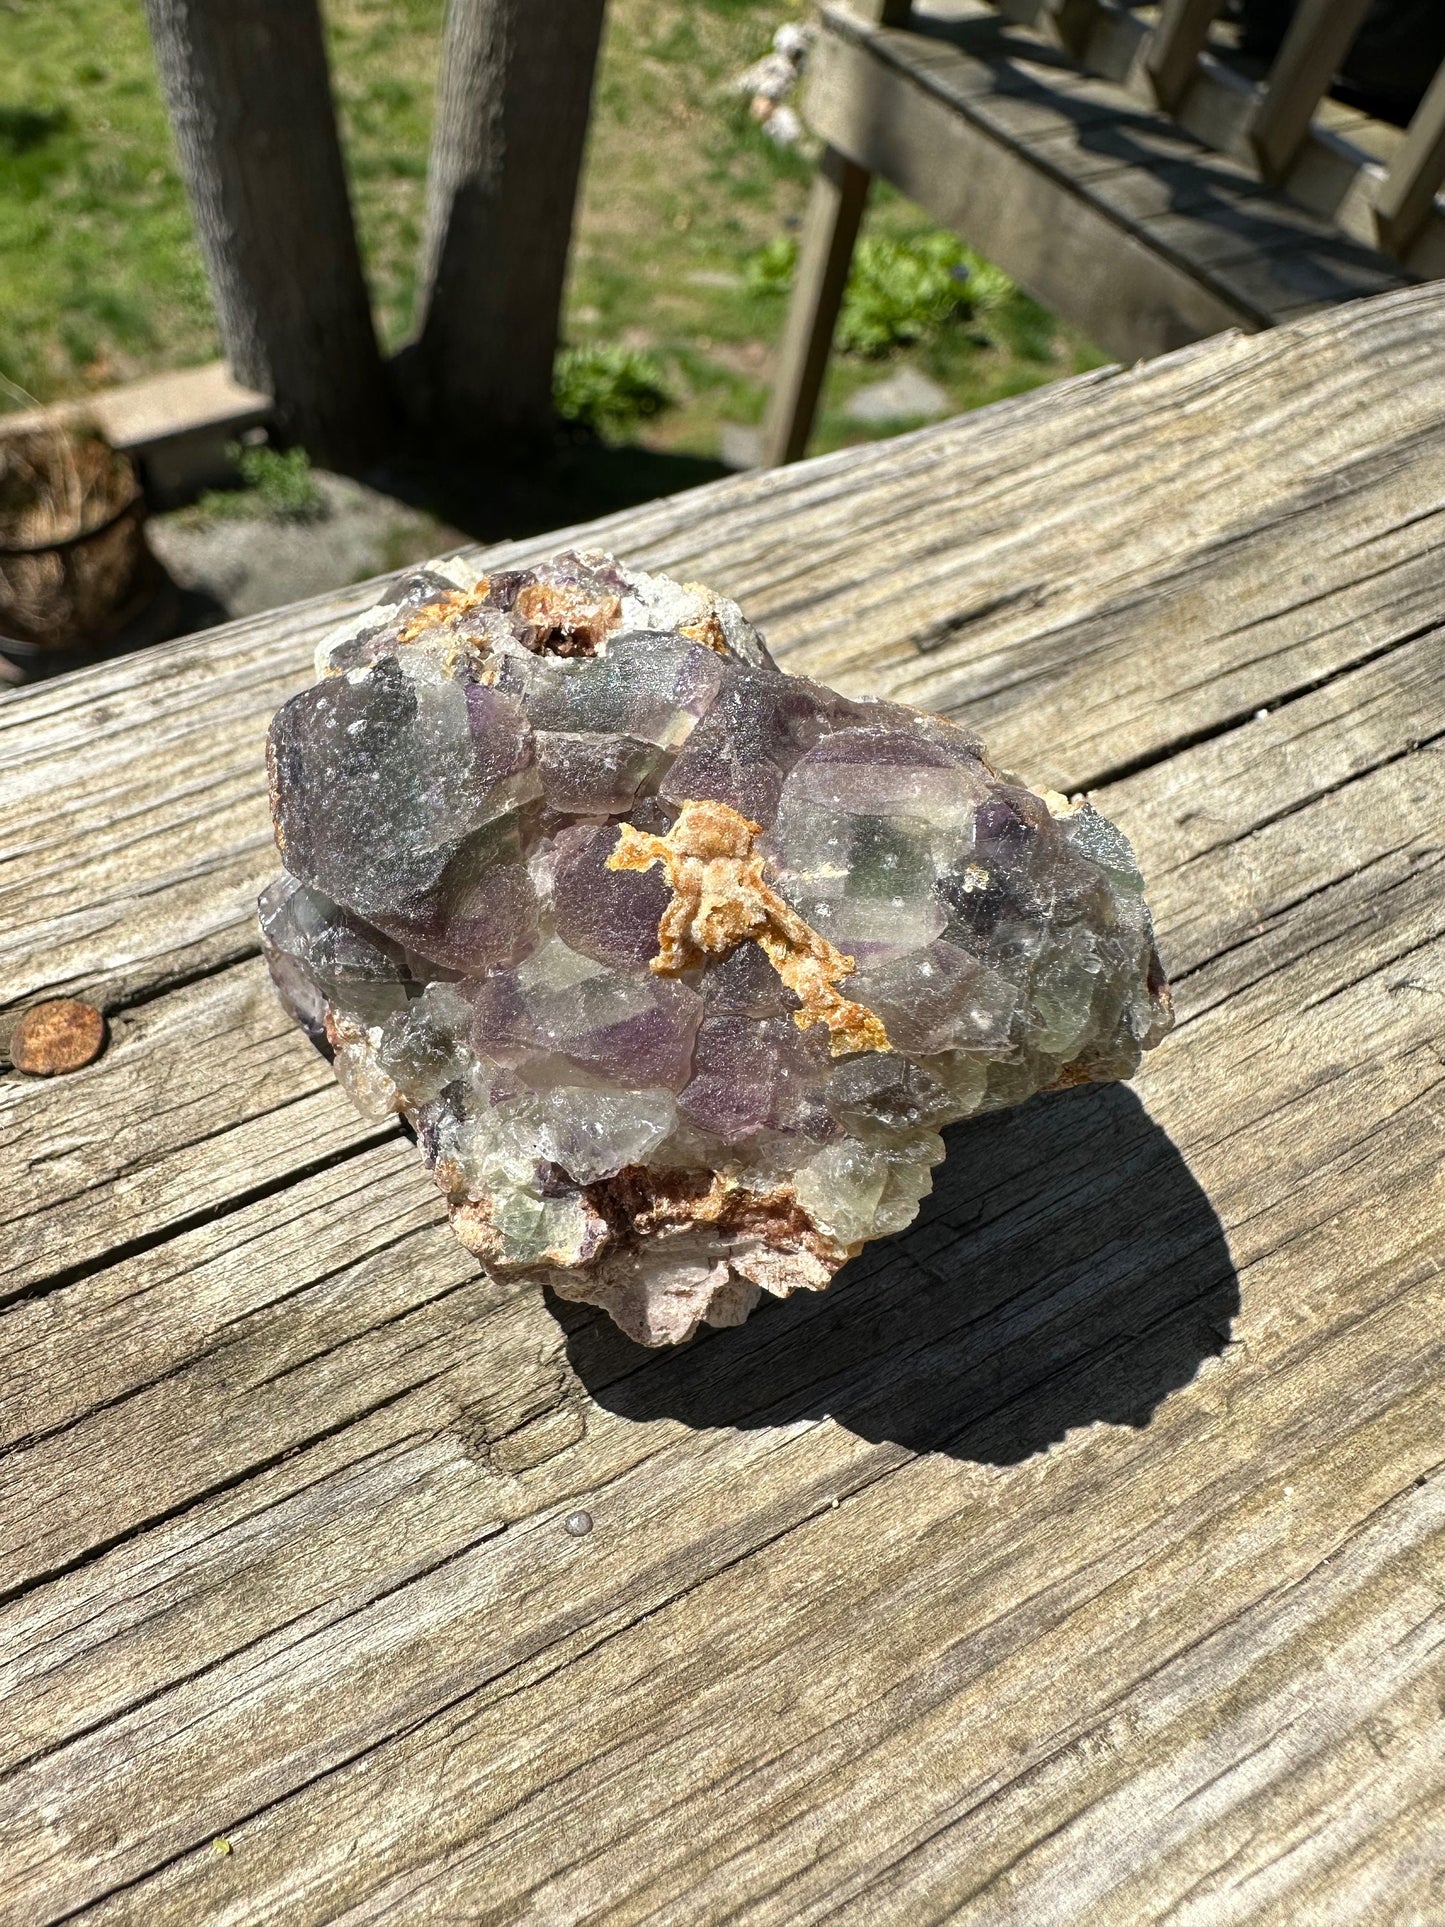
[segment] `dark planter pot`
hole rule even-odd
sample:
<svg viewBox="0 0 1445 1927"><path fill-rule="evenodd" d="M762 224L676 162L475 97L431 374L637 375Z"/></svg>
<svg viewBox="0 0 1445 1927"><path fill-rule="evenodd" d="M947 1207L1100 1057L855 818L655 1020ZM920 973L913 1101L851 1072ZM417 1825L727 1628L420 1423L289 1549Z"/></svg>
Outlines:
<svg viewBox="0 0 1445 1927"><path fill-rule="evenodd" d="M0 650L25 678L106 653L141 622L168 580L145 540L145 499L133 463L103 443L58 432L27 434L0 441Z"/></svg>

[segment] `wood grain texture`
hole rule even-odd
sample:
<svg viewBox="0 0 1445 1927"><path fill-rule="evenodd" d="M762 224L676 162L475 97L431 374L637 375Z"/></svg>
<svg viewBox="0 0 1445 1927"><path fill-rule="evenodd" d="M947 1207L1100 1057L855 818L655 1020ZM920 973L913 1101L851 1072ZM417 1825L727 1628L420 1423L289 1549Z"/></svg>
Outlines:
<svg viewBox="0 0 1445 1927"><path fill-rule="evenodd" d="M1438 605L1445 430L1434 347L1445 293L1425 290L1054 391L916 437L658 504L608 525L616 547L740 588L793 664L985 717L990 739L1038 773L1091 782L1140 850L1181 1020L1133 1090L1075 1091L960 1129L917 1226L860 1258L836 1287L664 1358L641 1354L594 1314L487 1281L453 1240L407 1141L355 1119L307 1044L279 1021L241 921L240 896L272 860L260 843L258 730L335 604L284 613L0 703L4 833L35 825L6 885L33 921L6 966L21 1001L60 967L123 986L111 1052L72 1081L0 1080L9 1305L0 1311L0 1920L10 1923L712 1922L1181 1923L1434 1923L1445 1905L1445 1503L1442 1350L1445 638ZM114 884L103 865L104 796L121 826ZM560 1521L581 1504L596 1526L579 1540ZM59 820L34 809L48 764Z"/></svg>

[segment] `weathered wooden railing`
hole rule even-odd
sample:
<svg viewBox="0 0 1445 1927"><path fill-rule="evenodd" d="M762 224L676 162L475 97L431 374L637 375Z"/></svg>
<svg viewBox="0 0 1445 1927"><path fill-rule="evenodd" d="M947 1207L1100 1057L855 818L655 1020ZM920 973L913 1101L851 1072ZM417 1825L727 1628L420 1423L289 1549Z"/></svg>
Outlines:
<svg viewBox="0 0 1445 1927"><path fill-rule="evenodd" d="M806 446L871 176L880 174L987 253L1023 284L1123 360L1157 352L1233 325L1254 330L1318 306L1445 274L1445 213L1435 199L1445 174L1445 79L1438 75L1405 134L1323 99L1366 14L1366 0L1302 0L1269 72L1257 82L1209 47L1220 0L1166 0L1153 23L1107 0L945 0L929 10L898 0L825 3L806 111L825 144L814 187L765 443L770 462L794 460Z"/></svg>

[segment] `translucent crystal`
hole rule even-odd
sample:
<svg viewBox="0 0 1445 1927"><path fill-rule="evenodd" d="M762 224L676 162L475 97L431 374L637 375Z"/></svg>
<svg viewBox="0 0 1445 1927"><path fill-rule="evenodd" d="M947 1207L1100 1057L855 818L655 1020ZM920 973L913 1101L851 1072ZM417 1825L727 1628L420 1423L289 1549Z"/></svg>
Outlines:
<svg viewBox="0 0 1445 1927"><path fill-rule="evenodd" d="M273 812L285 873L260 900L263 947L280 994L301 1023L332 1049L338 1080L365 1116L406 1118L465 1242L494 1272L525 1275L606 1309L633 1338L657 1345L745 1317L761 1293L822 1288L858 1246L912 1221L951 1122L1067 1084L1129 1075L1172 1021L1138 871L1125 837L1094 811L1001 773L966 728L894 704L851 699L779 671L735 603L601 555L573 553L476 582L461 563L429 563L320 645L317 682L278 711L269 738Z"/></svg>

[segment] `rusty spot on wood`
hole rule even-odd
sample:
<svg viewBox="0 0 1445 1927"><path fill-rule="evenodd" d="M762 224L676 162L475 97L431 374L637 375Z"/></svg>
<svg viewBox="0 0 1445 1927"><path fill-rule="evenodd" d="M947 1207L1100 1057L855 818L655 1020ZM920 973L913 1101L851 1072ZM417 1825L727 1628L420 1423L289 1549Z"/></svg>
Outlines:
<svg viewBox="0 0 1445 1927"><path fill-rule="evenodd" d="M45 1076L70 1073L94 1061L105 1047L107 1031L104 1015L95 1006L73 999L54 999L36 1005L24 1013L11 1036L10 1055L15 1068L32 1075Z"/></svg>

